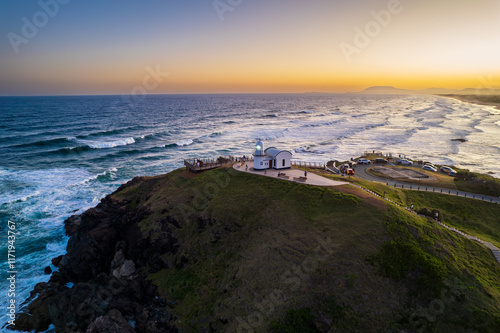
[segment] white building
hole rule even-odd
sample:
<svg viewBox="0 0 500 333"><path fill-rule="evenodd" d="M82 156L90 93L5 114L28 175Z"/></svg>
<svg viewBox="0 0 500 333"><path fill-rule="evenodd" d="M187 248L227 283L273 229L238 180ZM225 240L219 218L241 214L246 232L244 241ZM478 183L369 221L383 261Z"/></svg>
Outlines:
<svg viewBox="0 0 500 333"><path fill-rule="evenodd" d="M254 170L260 170L269 169L273 168L277 170L287 169L291 167L291 160L292 154L290 151L280 150L274 147L270 147L264 150L263 143L259 140L256 144L255 148L254 157Z"/></svg>

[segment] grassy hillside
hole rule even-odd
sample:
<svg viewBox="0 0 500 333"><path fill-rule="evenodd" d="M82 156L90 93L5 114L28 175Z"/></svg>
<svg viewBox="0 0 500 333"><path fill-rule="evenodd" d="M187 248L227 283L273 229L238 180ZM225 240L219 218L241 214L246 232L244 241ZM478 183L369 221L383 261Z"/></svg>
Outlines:
<svg viewBox="0 0 500 333"><path fill-rule="evenodd" d="M142 233L154 248L156 238L175 237L178 241L176 254L170 254L157 250L169 267L158 271L152 268L145 271L168 302L167 308L179 318L176 323L184 332L199 332L205 329L220 332L307 332L350 331L383 332L392 329L413 332L433 330L438 331L476 330L483 332L500 331L500 267L486 248L458 236L434 224L349 186L337 188L320 188L237 172L231 169L218 169L185 179L181 170L136 182L114 194L115 199L129 202L129 209L146 208L149 213L140 224ZM410 200L424 204L435 202L435 198L416 198L398 189L387 194L403 202Z"/></svg>
<svg viewBox="0 0 500 333"><path fill-rule="evenodd" d="M500 221L498 217L500 214L500 205L467 198L453 196L429 192L424 192L396 189L384 184L371 182L353 178L347 178L336 176L332 176L327 174L324 176L338 180L346 180L369 189L396 202L401 205L408 207L413 203L416 211L424 207L431 210L436 209L441 211L443 218L443 222L458 229L492 243L500 248Z"/></svg>

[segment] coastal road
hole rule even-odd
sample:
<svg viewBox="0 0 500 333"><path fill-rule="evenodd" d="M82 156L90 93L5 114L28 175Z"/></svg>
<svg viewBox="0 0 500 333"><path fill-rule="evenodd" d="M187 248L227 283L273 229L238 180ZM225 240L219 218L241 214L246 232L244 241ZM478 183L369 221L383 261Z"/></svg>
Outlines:
<svg viewBox="0 0 500 333"><path fill-rule="evenodd" d="M438 187L433 187L398 181L396 181L371 175L366 170L374 165L371 164L363 164L355 166L355 177L366 180L370 181L383 183L393 187L403 188L407 190L415 190L439 193L450 195L475 199L495 203L500 204L500 198L456 190Z"/></svg>

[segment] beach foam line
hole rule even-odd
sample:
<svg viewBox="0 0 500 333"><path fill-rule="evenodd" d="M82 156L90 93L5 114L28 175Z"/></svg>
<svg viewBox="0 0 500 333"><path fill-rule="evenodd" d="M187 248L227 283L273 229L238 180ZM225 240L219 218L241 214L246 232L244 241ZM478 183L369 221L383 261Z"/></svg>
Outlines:
<svg viewBox="0 0 500 333"><path fill-rule="evenodd" d="M178 147L190 145L194 143L194 141L190 139L189 139L175 143L175 145L180 146Z"/></svg>
<svg viewBox="0 0 500 333"><path fill-rule="evenodd" d="M316 154L321 155L326 153L326 151L318 150L311 149L311 147L301 147L293 150L297 153L301 153Z"/></svg>
<svg viewBox="0 0 500 333"><path fill-rule="evenodd" d="M93 149L103 149L112 148L120 146L124 146L128 145L133 144L137 141L132 137L128 137L128 138L110 141L95 141L81 140L77 141Z"/></svg>

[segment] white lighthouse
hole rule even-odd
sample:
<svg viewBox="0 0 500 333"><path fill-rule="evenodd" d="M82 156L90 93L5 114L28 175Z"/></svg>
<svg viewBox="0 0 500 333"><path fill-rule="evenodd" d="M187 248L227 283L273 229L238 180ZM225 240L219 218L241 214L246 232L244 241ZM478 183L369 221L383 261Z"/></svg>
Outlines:
<svg viewBox="0 0 500 333"><path fill-rule="evenodd" d="M270 168L269 163L270 162L267 156L264 152L264 150L263 143L259 140L256 144L254 154L254 170L262 170Z"/></svg>
<svg viewBox="0 0 500 333"><path fill-rule="evenodd" d="M263 143L259 140L256 144L254 154L254 170L263 170L273 168L278 170L287 169L291 167L291 160L292 154L290 151L286 151L280 150L274 147L270 147L264 150Z"/></svg>

